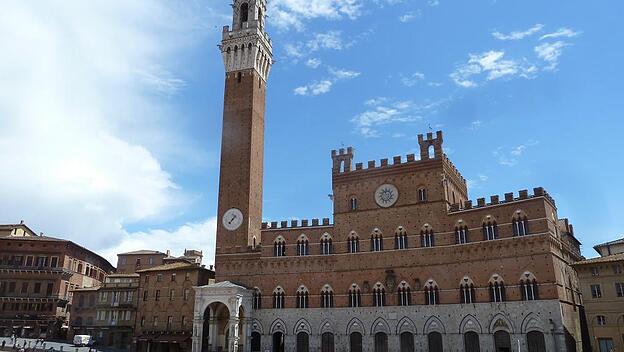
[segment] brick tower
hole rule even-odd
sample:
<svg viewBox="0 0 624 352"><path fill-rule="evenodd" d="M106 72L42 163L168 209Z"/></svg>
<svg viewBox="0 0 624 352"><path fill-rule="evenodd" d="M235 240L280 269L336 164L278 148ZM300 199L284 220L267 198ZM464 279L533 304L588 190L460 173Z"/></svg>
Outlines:
<svg viewBox="0 0 624 352"><path fill-rule="evenodd" d="M217 243L216 249L217 255L221 254L246 252L260 243L260 233L262 217L262 200L265 102L266 82L272 63L272 44L264 29L264 18L266 11L266 0L235 0L232 5L233 11L232 28L225 26L220 47L225 65L225 85L218 210Z"/></svg>

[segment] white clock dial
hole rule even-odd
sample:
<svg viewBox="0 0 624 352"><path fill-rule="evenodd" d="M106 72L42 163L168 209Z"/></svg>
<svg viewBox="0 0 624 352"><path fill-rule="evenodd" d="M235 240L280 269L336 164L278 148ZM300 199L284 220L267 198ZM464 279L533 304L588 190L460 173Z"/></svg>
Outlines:
<svg viewBox="0 0 624 352"><path fill-rule="evenodd" d="M375 200L378 205L385 208L390 207L394 205L398 199L399 195L398 189L394 185L390 184L384 184L379 186L375 192Z"/></svg>
<svg viewBox="0 0 624 352"><path fill-rule="evenodd" d="M243 221L243 214L239 209L235 208L230 208L232 209L227 210L223 216L222 221L223 225L227 230L232 231L236 230L242 225Z"/></svg>

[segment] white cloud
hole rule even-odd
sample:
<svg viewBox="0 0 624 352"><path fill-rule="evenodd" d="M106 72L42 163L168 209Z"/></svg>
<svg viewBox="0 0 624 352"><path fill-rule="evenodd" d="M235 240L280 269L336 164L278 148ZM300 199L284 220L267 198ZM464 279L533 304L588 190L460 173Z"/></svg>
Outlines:
<svg viewBox="0 0 624 352"><path fill-rule="evenodd" d="M557 41L552 43L544 43L534 48L534 50L537 56L544 61L548 65L543 69L548 70L556 70L559 64L559 60L563 52L563 48L569 45L562 41Z"/></svg>
<svg viewBox="0 0 624 352"><path fill-rule="evenodd" d="M575 37L582 33L580 32L576 32L573 30L569 28L561 28L556 31L555 32L546 34L541 37L540 36L540 40L549 39L554 39L563 37L568 38Z"/></svg>
<svg viewBox="0 0 624 352"><path fill-rule="evenodd" d="M515 31L508 34L504 34L498 31L491 33L496 39L508 41L506 40L520 40L532 35L542 30L544 26L541 24L537 24L532 27L526 30L522 31Z"/></svg>
<svg viewBox="0 0 624 352"><path fill-rule="evenodd" d="M296 59L300 59L320 50L342 50L351 46L354 42L345 42L342 37L342 33L339 31L328 31L323 33L314 33L311 39L305 42L291 43L286 43L284 46L285 55L290 58Z"/></svg>
<svg viewBox="0 0 624 352"><path fill-rule="evenodd" d="M480 120L475 120L470 123L470 129L474 129L473 130L480 128L483 124L484 123Z"/></svg>
<svg viewBox="0 0 624 352"><path fill-rule="evenodd" d="M513 77L534 78L537 71L537 67L526 62L526 60L512 60L504 59L505 52L501 51L489 51L479 54L470 54L468 62L458 66L450 76L455 83L460 86L466 88L472 88L479 85L478 79L490 81L506 77Z"/></svg>
<svg viewBox="0 0 624 352"><path fill-rule="evenodd" d="M310 96L315 96L327 93L331 90L333 83L329 80L324 80L320 81L316 81L305 86L301 86L294 89L295 95Z"/></svg>
<svg viewBox="0 0 624 352"><path fill-rule="evenodd" d="M214 264L214 259L216 244L216 231L217 221L215 217L196 223L187 223L171 231L167 230L159 229L131 233L125 232L117 239L117 244L108 248L102 252L102 255L114 265L116 264L116 254L149 248L162 251L171 250L171 254L175 256L179 256L183 254L185 249L198 249L203 250L203 264L207 265Z"/></svg>
<svg viewBox="0 0 624 352"><path fill-rule="evenodd" d="M313 19L322 18L332 20L338 20L347 18L352 20L358 18L361 14L361 4L360 0L273 0L268 3L271 20L271 24L281 29L288 29L293 28L297 30L303 30L305 27L305 22Z"/></svg>
<svg viewBox="0 0 624 352"><path fill-rule="evenodd" d="M425 75L424 74L419 72L415 72L409 76L405 76L401 75L401 80L402 84L408 87L412 87L414 86L419 82L424 80L425 79Z"/></svg>
<svg viewBox="0 0 624 352"><path fill-rule="evenodd" d="M514 166L518 164L520 158L529 147L537 146L539 142L535 140L530 140L525 143L511 148L498 147L492 154L497 158L499 164L505 166Z"/></svg>
<svg viewBox="0 0 624 352"><path fill-rule="evenodd" d="M337 79L350 79L355 78L361 75L361 73L356 71L341 69L330 68L329 70L330 74L336 78Z"/></svg>
<svg viewBox="0 0 624 352"><path fill-rule="evenodd" d="M418 104L411 101L394 101L384 97L369 99L364 103L369 109L352 118L351 121L355 126L355 132L365 137L378 137L383 134L378 130L383 125L414 122L422 120L425 115L435 114L439 108L448 103L449 99L444 99L433 101L427 100L422 103Z"/></svg>
<svg viewBox="0 0 624 352"><path fill-rule="evenodd" d="M440 3L440 1L438 0L429 0L428 3L429 6L434 7L439 5Z"/></svg>
<svg viewBox="0 0 624 352"><path fill-rule="evenodd" d="M306 66L307 66L314 69L318 68L321 64L322 63L320 59L315 58L311 58L306 61Z"/></svg>
<svg viewBox="0 0 624 352"><path fill-rule="evenodd" d="M482 188L484 183L490 178L486 175L482 174L478 174L476 178L471 178L466 181L468 189L473 189Z"/></svg>
<svg viewBox="0 0 624 352"><path fill-rule="evenodd" d="M171 111L162 96L173 96L185 87L184 79L176 75L172 59L193 45L208 19L196 17L193 6L148 2L68 1L6 2L0 14L0 49L12 55L0 55L0 77L4 77L0 92L0 164L12 166L0 171L0 182L3 186L3 201L0 205L1 222L12 222L23 218L31 226L47 233L69 239L97 251L116 245L127 224L170 221L166 216L187 202L184 193L159 159L158 148L188 143L171 128L176 122L177 114ZM159 141L150 141L145 135L159 136Z"/></svg>
<svg viewBox="0 0 624 352"><path fill-rule="evenodd" d="M415 11L409 12L400 16L399 17L399 21L403 23L406 23L418 18L419 18L422 16L422 12L421 10L417 10Z"/></svg>

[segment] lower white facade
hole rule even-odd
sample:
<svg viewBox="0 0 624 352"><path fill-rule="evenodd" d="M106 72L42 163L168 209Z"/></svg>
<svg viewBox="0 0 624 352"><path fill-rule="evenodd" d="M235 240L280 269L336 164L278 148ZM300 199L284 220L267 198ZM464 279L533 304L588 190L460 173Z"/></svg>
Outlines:
<svg viewBox="0 0 624 352"><path fill-rule="evenodd" d="M284 351L297 351L297 336L301 334L299 343L306 340L304 351L320 351L351 352L351 335L361 335L363 352L396 351L435 351L435 347L429 345L429 333L440 333L443 351L466 351L464 339L466 333L478 334L479 352L495 351L536 352L548 351L567 352L560 302L556 300L544 300L520 302L437 305L390 306L386 307L282 309L251 309L251 291L230 283L197 287L194 325L193 352L216 351L220 348L224 351L267 352L282 351L273 345L274 338L282 339ZM215 328L205 328L205 310L216 302L221 302L232 311L244 312L229 318L222 333L229 335L207 338L202 335L202 331L216 331ZM508 336L510 350L495 346L495 335L498 331L497 336ZM530 332L543 338L543 344L529 346L527 336ZM326 341L325 349L321 348L323 334L333 339L333 349L329 349ZM405 340L413 338L413 345L406 349ZM376 334L384 343L376 345ZM252 337L261 341L254 341L252 351ZM206 341L211 341L210 345L206 347ZM401 333L404 341L401 347Z"/></svg>

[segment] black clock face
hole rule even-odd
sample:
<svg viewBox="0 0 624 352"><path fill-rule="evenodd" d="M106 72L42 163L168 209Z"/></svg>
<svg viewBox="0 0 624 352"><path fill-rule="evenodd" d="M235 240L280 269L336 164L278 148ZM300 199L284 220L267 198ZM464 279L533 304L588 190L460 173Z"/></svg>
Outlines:
<svg viewBox="0 0 624 352"><path fill-rule="evenodd" d="M395 204L398 199L399 194L398 189L393 185L389 184L385 184L378 187L375 193L375 200L377 204L381 207L389 207Z"/></svg>

